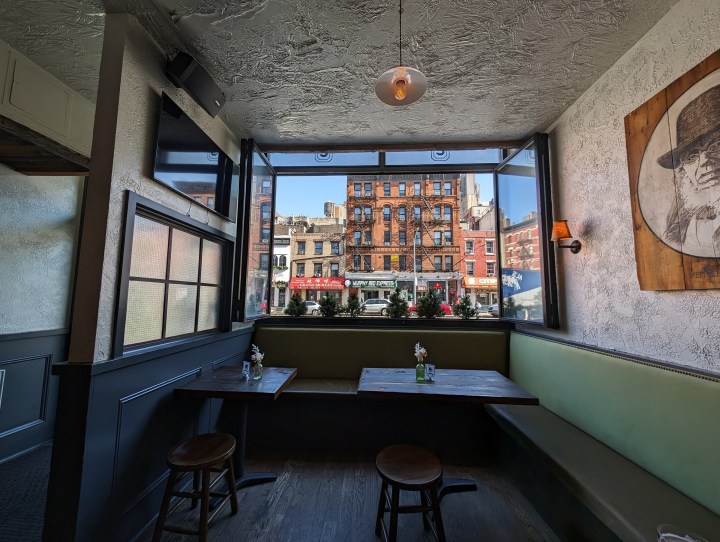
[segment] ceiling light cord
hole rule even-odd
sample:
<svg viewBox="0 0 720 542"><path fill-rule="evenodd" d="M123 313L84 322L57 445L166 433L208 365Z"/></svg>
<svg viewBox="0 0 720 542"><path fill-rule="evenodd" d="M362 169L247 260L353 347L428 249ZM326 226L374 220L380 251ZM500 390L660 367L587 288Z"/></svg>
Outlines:
<svg viewBox="0 0 720 542"><path fill-rule="evenodd" d="M402 56L402 15L403 11L402 6L402 0L399 0L399 61L400 59L399 65L403 67Z"/></svg>

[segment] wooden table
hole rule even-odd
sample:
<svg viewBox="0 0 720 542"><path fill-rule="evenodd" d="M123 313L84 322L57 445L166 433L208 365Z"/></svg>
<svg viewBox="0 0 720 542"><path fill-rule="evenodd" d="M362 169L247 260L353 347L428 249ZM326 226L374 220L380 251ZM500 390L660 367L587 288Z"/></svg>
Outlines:
<svg viewBox="0 0 720 542"><path fill-rule="evenodd" d="M221 427L236 437L236 449L233 459L238 489L248 486L276 480L276 473L245 473L244 465L248 403L251 400L275 400L286 386L295 378L298 369L288 368L264 367L262 380L243 379L241 367L226 366L203 375L191 382L174 390L175 395L198 399L206 399L217 398L226 400L223 405L223 414L221 418Z"/></svg>
<svg viewBox="0 0 720 542"><path fill-rule="evenodd" d="M434 382L416 383L415 368L400 369L396 368L363 368L357 392L359 398L384 399L393 398L397 399L458 401L484 404L493 403L535 405L539 404L538 398L528 393L512 381L495 371L473 370L436 369ZM440 500L449 493L477 490L477 484L472 480L444 478L439 491Z"/></svg>

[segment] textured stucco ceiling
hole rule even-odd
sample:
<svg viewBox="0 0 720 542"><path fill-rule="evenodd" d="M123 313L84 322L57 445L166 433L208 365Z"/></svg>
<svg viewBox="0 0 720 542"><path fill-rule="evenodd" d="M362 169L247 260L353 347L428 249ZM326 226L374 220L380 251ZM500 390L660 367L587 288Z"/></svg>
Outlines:
<svg viewBox="0 0 720 542"><path fill-rule="evenodd" d="M224 90L228 100L220 115L238 135L254 137L261 144L342 144L407 142L516 140L547 127L677 2L668 0L404 0L403 33L404 63L422 69L428 78L429 90L418 103L394 109L376 100L373 87L376 77L398 62L398 0L156 0L152 7L147 0L104 0L107 10L133 12L168 54L180 44L198 58ZM51 54L61 45L72 51L60 59L72 67L55 66L49 70L85 95L93 94L86 86L97 85L102 17L96 1L82 0L47 2L16 0L17 7L0 9L0 30L9 42L42 65L52 64ZM45 5L45 17L34 18L29 5Z"/></svg>

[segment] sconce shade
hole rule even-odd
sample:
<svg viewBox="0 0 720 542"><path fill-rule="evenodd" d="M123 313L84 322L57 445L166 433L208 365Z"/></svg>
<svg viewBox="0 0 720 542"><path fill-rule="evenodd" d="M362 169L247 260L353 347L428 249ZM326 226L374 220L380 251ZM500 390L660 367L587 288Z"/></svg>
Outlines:
<svg viewBox="0 0 720 542"><path fill-rule="evenodd" d="M567 239L572 239L572 236L570 232L568 227L567 220L562 220L558 221L554 221L553 226L551 238L551 242L556 242Z"/></svg>
<svg viewBox="0 0 720 542"><path fill-rule="evenodd" d="M375 91L378 98L383 102L392 106L402 106L410 104L418 100L425 92L427 88L427 81L425 75L418 70L407 66L400 65L384 72L377 80L375 87Z"/></svg>

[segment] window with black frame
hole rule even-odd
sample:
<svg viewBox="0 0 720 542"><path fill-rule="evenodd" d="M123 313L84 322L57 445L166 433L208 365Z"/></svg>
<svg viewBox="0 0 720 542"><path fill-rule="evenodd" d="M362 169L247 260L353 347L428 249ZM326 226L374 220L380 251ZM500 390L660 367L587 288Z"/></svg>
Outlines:
<svg viewBox="0 0 720 542"><path fill-rule="evenodd" d="M128 200L121 283L116 324L114 355L118 356L128 351L189 337L198 334L227 329L229 318L224 309L228 302L227 269L232 248L231 237L130 192Z"/></svg>

